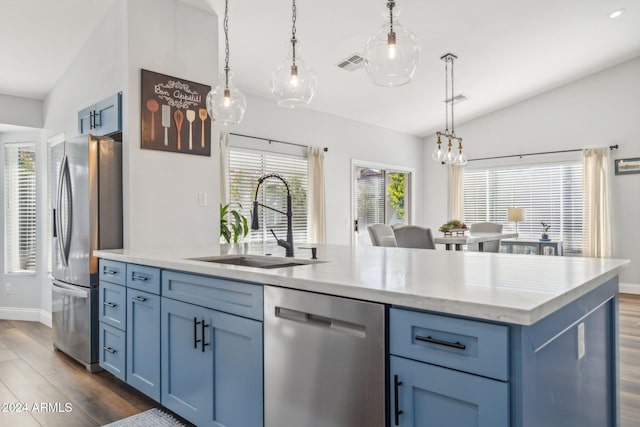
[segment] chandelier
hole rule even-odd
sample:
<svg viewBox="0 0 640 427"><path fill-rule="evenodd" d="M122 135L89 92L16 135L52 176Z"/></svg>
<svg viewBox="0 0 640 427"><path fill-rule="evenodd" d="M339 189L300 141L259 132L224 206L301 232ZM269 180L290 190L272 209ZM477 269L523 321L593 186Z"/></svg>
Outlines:
<svg viewBox="0 0 640 427"><path fill-rule="evenodd" d="M458 57L450 52L439 58L445 62L445 130L437 132L437 146L432 155L433 160L448 164L461 166L466 165L468 161L466 156L463 152L462 138L455 135L454 108L454 61ZM442 137L448 141L446 153L442 148ZM458 144L457 149L452 145L455 140ZM449 118L451 122L451 129L449 129ZM449 112L449 104L451 104L450 113Z"/></svg>

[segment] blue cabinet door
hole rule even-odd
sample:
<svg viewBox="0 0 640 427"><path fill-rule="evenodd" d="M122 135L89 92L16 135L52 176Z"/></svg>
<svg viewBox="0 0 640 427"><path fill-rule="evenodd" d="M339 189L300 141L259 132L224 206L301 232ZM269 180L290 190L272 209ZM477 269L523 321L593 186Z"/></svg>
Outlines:
<svg viewBox="0 0 640 427"><path fill-rule="evenodd" d="M161 309L162 316L161 367L162 404L198 426L235 427L263 426L262 324L256 321L223 313L167 298L162 298Z"/></svg>
<svg viewBox="0 0 640 427"><path fill-rule="evenodd" d="M390 368L391 426L424 427L430 426L447 427L473 426L482 427L509 427L509 388L507 383L399 357L390 356Z"/></svg>
<svg viewBox="0 0 640 427"><path fill-rule="evenodd" d="M160 296L134 289L128 287L127 292L127 345L126 382L155 400L160 402Z"/></svg>
<svg viewBox="0 0 640 427"><path fill-rule="evenodd" d="M97 103L80 110L78 114L78 121L79 135L90 134L98 136L110 135L122 131L122 93L120 92Z"/></svg>

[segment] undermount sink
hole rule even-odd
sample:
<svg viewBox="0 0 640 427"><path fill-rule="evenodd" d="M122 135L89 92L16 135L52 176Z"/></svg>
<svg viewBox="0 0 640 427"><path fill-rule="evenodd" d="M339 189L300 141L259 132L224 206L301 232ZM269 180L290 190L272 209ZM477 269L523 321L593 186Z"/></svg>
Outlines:
<svg viewBox="0 0 640 427"><path fill-rule="evenodd" d="M257 255L230 255L228 256L221 256L197 258L191 258L190 260L241 266L265 269L271 269L314 264L324 261L314 260L307 260Z"/></svg>

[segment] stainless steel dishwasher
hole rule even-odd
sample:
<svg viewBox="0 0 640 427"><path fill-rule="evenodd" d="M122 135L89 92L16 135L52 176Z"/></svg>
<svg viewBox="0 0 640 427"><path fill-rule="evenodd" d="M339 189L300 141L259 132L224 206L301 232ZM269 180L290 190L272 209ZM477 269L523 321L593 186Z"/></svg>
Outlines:
<svg viewBox="0 0 640 427"><path fill-rule="evenodd" d="M265 309L264 324L264 359L265 427L372 427L385 425L385 309L383 305L270 286L264 286Z"/></svg>

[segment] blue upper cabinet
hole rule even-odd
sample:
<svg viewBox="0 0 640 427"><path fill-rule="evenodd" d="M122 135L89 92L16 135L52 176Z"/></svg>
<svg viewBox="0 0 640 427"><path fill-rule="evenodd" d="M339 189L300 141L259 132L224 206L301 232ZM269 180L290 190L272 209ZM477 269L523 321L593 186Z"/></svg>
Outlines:
<svg viewBox="0 0 640 427"><path fill-rule="evenodd" d="M79 135L90 134L99 136L110 135L122 132L122 91L97 103L82 109L78 114Z"/></svg>

